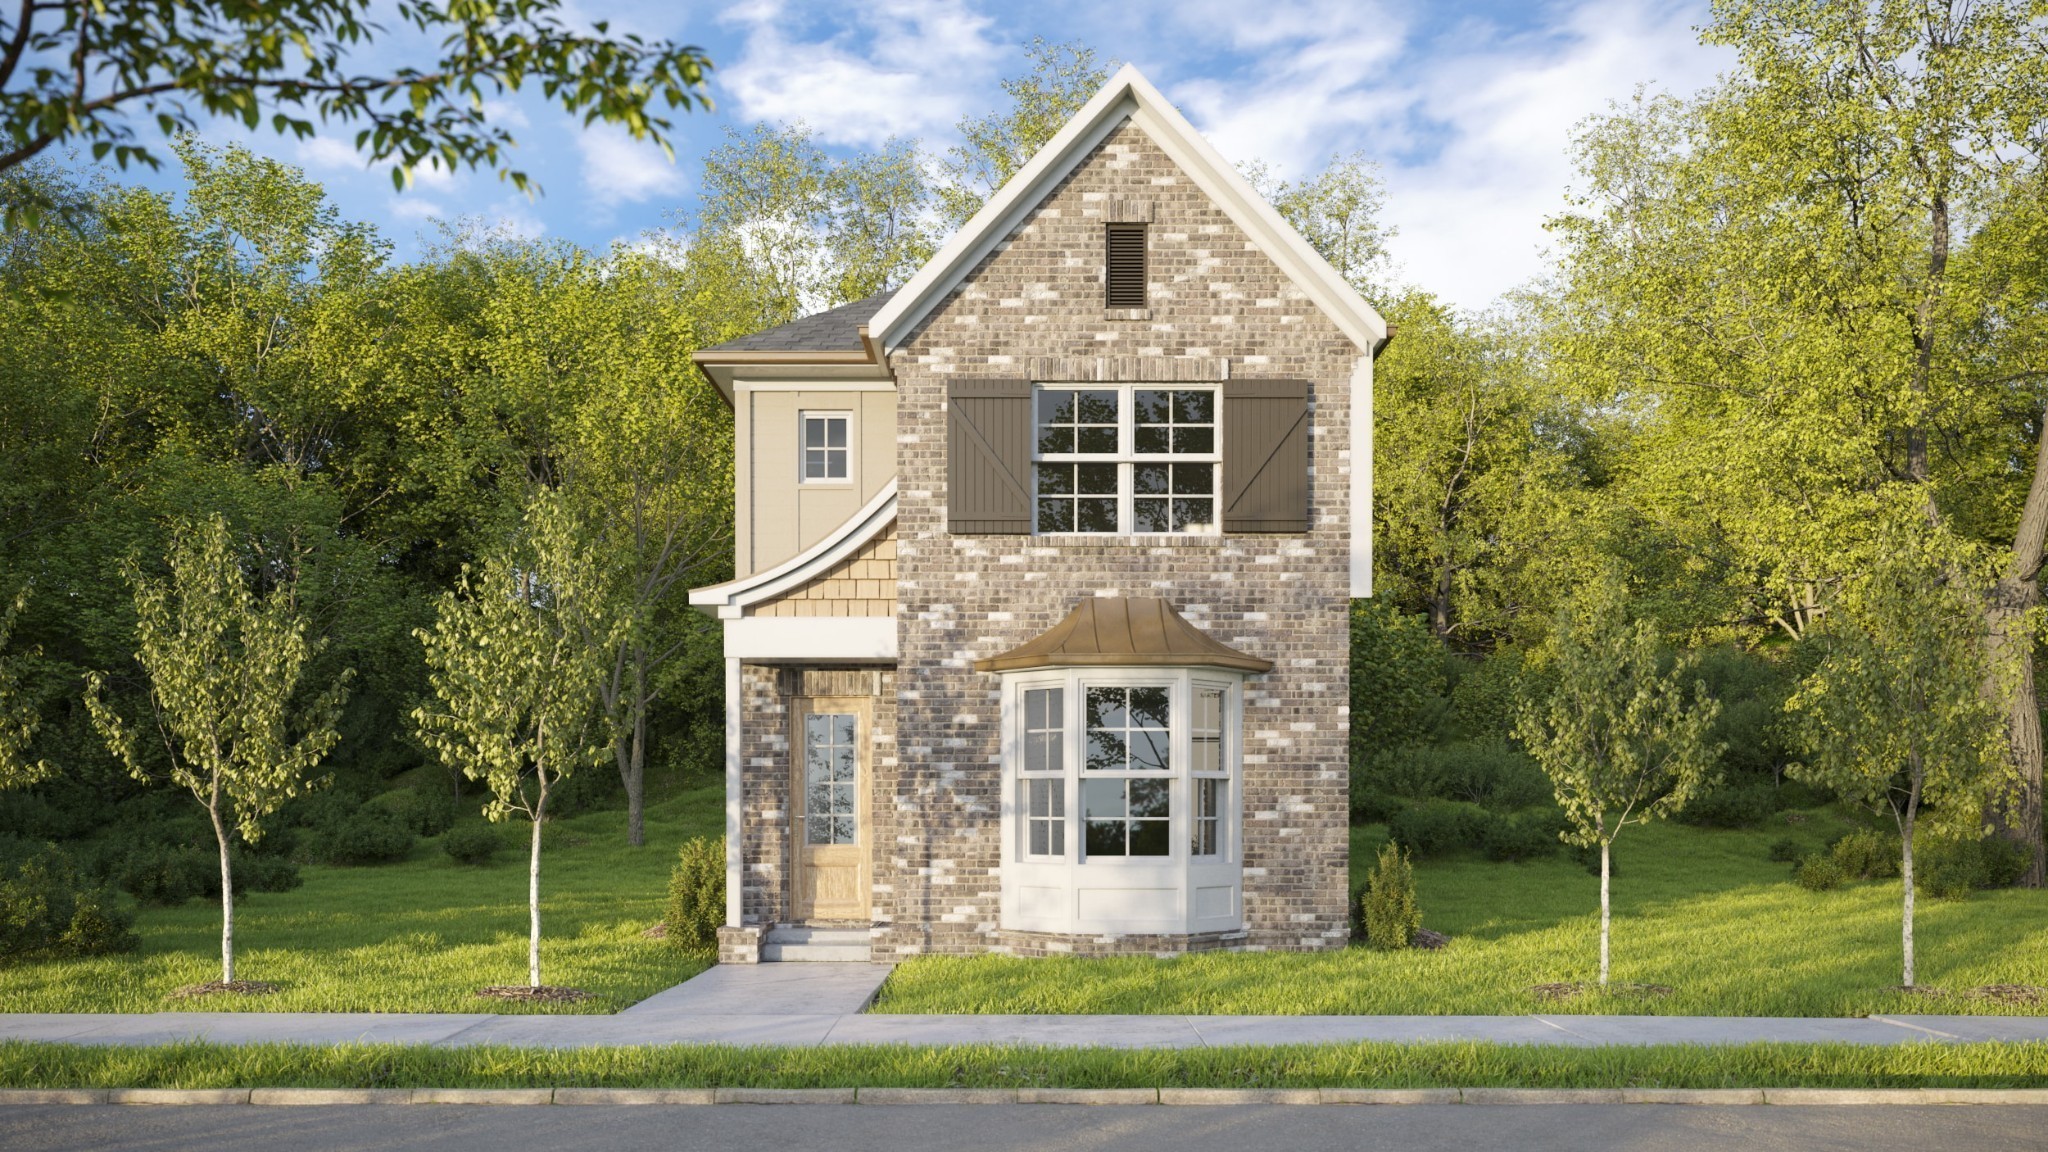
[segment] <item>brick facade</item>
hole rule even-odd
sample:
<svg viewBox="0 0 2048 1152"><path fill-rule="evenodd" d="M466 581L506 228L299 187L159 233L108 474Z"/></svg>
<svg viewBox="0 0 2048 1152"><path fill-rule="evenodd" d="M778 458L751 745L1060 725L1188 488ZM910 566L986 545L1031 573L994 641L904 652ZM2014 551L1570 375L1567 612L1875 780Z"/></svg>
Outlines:
<svg viewBox="0 0 2048 1152"><path fill-rule="evenodd" d="M1167 952L1209 947L1312 949L1342 946L1347 934L1347 665L1349 380L1362 354L1141 130L1127 123L1112 132L890 357L898 384L898 579L900 756L876 767L873 842L878 961L926 952ZM1083 596L1160 596L1224 643L1277 664L1245 685L1244 770L1245 930L1241 937L1050 938L999 930L999 679L968 667L1050 628ZM1218 380L1223 374L1311 381L1311 526L1308 534L1126 539L948 534L945 389L952 378L999 377L1084 381ZM1103 222L1150 219L1150 308L1109 313L1102 305Z"/></svg>

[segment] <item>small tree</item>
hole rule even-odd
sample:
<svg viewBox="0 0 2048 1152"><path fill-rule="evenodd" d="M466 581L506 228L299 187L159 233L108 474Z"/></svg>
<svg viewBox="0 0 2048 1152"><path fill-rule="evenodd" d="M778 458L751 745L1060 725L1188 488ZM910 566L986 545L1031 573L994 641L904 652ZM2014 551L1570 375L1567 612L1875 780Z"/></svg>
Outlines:
<svg viewBox="0 0 2048 1152"><path fill-rule="evenodd" d="M1697 679L1688 700L1684 683L1698 661L1690 654L1671 660L1648 621L1628 622L1624 591L1611 579L1584 588L1560 611L1550 643L1548 686L1522 703L1515 733L1551 780L1570 827L1562 835L1568 843L1600 849L1599 983L1605 987L1610 975L1611 845L1623 828L1674 814L1712 782L1719 748L1707 738L1719 707Z"/></svg>
<svg viewBox="0 0 2048 1152"><path fill-rule="evenodd" d="M1844 583L1839 599L1815 633L1826 654L1786 703L1788 711L1805 721L1799 733L1808 756L1788 769L1794 777L1830 788L1844 798L1890 815L1898 832L1902 891L1902 985L1915 986L1913 836L1924 815L1950 836L1981 837L1986 798L2002 783L2017 779L2005 762L1997 685L2002 671L1987 666L1980 604L1963 558L1949 554L1923 522L1917 531L1897 526L1880 539L1864 572Z"/></svg>
<svg viewBox="0 0 2048 1152"><path fill-rule="evenodd" d="M316 783L312 773L338 741L336 726L346 695L347 672L302 709L293 708L303 673L322 645L308 638L288 579L258 598L224 519L216 515L176 527L168 553L169 581L146 579L131 565L126 571L136 605L136 657L148 676L148 696L172 781L190 792L207 811L218 845L222 904L222 985L234 983L232 836L252 845L262 837L262 819ZM91 673L85 700L94 726L111 752L137 780L147 783L154 777L133 730L104 698L104 676Z"/></svg>
<svg viewBox="0 0 2048 1152"><path fill-rule="evenodd" d="M543 827L553 789L577 769L597 763L606 751L608 733L600 720L598 687L606 672L605 643L590 643L608 630L604 570L597 550L558 494L544 493L531 501L514 544L486 562L480 574L464 568L456 589L441 598L433 628L420 630L438 708L423 705L412 713L422 739L446 764L487 785L492 795L483 812L494 823L520 814L531 823L529 874L529 984L540 989L540 877Z"/></svg>
<svg viewBox="0 0 2048 1152"><path fill-rule="evenodd" d="M726 917L726 867L724 838L694 837L682 845L671 876L663 921L669 943L682 950L697 951L717 947L717 929L724 925Z"/></svg>
<svg viewBox="0 0 2048 1152"><path fill-rule="evenodd" d="M28 600L29 591L24 587L0 617L0 790L30 786L47 778L53 773L46 761L28 759L28 750L40 726L40 715L24 681L27 661L40 654L35 649L13 654L8 650L15 625Z"/></svg>
<svg viewBox="0 0 2048 1152"><path fill-rule="evenodd" d="M1370 945L1380 950L1399 950L1409 948L1421 923L1421 913L1416 900L1412 867L1405 850L1389 841L1381 847L1361 903L1361 916L1365 936Z"/></svg>

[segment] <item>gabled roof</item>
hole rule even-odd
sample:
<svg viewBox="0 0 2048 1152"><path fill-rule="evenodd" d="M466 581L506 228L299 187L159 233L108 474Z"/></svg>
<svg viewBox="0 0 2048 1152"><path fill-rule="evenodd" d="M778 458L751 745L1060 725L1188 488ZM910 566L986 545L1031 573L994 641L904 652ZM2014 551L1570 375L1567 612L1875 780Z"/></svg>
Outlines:
<svg viewBox="0 0 2048 1152"><path fill-rule="evenodd" d="M860 330L894 293L886 291L859 300L701 350L709 354L737 352L813 352L864 351Z"/></svg>
<svg viewBox="0 0 2048 1152"><path fill-rule="evenodd" d="M873 315L868 328L874 342L892 352L995 246L1012 233L1033 209L1117 127L1128 120L1143 130L1362 351L1371 354L1388 335L1385 321L1249 184L1133 66L1124 66L957 234Z"/></svg>
<svg viewBox="0 0 2048 1152"><path fill-rule="evenodd" d="M1086 666L1206 666L1256 673L1271 671L1272 662L1237 651L1209 637L1180 616L1166 601L1154 598L1083 598L1061 622L1026 643L999 655L973 662L978 672L1011 672L1042 668Z"/></svg>
<svg viewBox="0 0 2048 1152"><path fill-rule="evenodd" d="M737 619L752 605L776 598L827 573L893 524L896 518L897 486L893 478L870 502L822 540L782 564L736 580L690 590L688 603L722 619Z"/></svg>

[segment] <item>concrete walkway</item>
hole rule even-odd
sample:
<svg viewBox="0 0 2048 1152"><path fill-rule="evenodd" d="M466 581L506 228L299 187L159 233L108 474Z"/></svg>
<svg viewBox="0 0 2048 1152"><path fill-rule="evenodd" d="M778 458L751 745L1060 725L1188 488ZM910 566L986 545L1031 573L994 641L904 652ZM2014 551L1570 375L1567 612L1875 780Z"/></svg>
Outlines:
<svg viewBox="0 0 2048 1152"><path fill-rule="evenodd" d="M0 1038L108 1045L157 1045L195 1039L224 1043L290 1042L316 1044L375 1042L452 1046L499 1045L575 1047L701 1043L784 1046L880 1044L1008 1044L1057 1047L1182 1048L1303 1043L1471 1041L1572 1046L1810 1042L1893 1044L1921 1041L2048 1041L2048 1017L1910 1016L1823 1018L1631 1016L1234 1016L1100 1015L1060 1016L881 1015L864 1012L889 972L886 964L788 964L718 967L613 1015L553 1015L313 1013L0 1014Z"/></svg>

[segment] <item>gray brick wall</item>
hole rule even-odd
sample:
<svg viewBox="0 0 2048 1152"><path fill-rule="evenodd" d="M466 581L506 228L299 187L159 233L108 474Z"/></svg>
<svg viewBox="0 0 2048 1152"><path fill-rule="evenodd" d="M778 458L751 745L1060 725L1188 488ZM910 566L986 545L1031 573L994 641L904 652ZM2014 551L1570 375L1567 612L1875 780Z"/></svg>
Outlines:
<svg viewBox="0 0 2048 1152"><path fill-rule="evenodd" d="M923 324L892 358L899 386L899 750L876 768L875 853L877 960L925 952L1157 952L1209 947L1308 949L1341 946L1346 936L1347 793L1348 381L1360 353L1143 132L1127 124L1113 133ZM1247 683L1244 740L1245 934L1179 942L1151 937L1062 941L998 930L999 679L968 667L1053 625L1080 597L1100 594L1161 596L1225 643L1275 661L1275 671ZM1143 380L1213 379L1221 373L1311 380L1311 529L1307 535L1242 535L1131 542L947 534L945 388L952 377ZM1150 308L1111 314L1102 307L1102 223L1150 216Z"/></svg>

